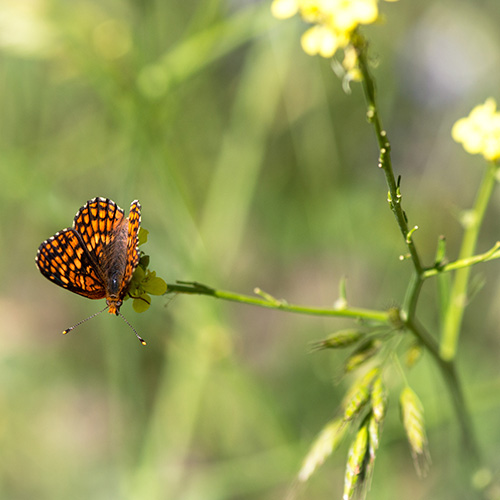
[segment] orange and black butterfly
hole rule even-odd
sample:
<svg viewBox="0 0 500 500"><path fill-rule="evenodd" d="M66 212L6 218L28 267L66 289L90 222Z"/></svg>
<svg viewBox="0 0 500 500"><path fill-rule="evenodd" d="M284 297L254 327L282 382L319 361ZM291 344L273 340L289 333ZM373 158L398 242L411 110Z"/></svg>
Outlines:
<svg viewBox="0 0 500 500"><path fill-rule="evenodd" d="M119 315L126 321L119 311L136 267L139 263L138 236L140 224L140 203L136 200L131 203L129 216L125 219L124 212L111 199L96 197L88 202L79 210L74 219L72 228L64 229L42 243L39 247L35 261L38 268L45 277L54 283L73 292L91 299L106 299L107 306L102 312L107 309L112 314ZM67 333L82 322L62 332ZM145 345L145 341L134 331L141 342Z"/></svg>

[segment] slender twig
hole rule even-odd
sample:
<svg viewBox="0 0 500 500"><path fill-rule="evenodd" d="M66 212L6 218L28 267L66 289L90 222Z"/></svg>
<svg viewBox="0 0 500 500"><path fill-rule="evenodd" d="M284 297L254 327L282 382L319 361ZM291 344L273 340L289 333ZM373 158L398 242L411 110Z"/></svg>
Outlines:
<svg viewBox="0 0 500 500"><path fill-rule="evenodd" d="M367 116L374 128L380 152L379 166L384 172L388 189L388 201L409 252L415 271L408 288L402 311L403 319L412 318L416 312L416 308L423 281L422 274L424 270L417 250L413 240L413 234L418 226L409 229L406 215L401 204L402 197L399 184L395 179L390 152L390 143L379 116L376 97L375 83L368 66L366 54L366 43L362 37L355 37L355 47L357 51L360 70L362 74L362 84L368 108Z"/></svg>
<svg viewBox="0 0 500 500"><path fill-rule="evenodd" d="M259 290L255 291L261 296L259 297L251 296L228 291L218 290L203 284L196 282L188 282L180 281L176 283L167 285L167 293L174 292L181 293L206 295L221 299L267 308L300 314L320 316L347 317L372 321L380 323L389 323L390 319L390 312L384 311L350 307L344 306L336 308L322 308L296 305L287 303L286 301L273 298L269 294L265 294Z"/></svg>
<svg viewBox="0 0 500 500"><path fill-rule="evenodd" d="M374 321L378 322L395 324L394 310L381 311L358 308L329 309L294 305L278 299L258 290L259 295L266 297L261 298L215 289L211 287L197 282L180 281L174 284L168 284L168 293L181 293L205 295L224 300L238 302L244 304L284 311L310 315L348 317ZM454 408L462 430L462 437L467 450L473 458L478 458L479 454L461 388L453 362L444 360L440 356L438 343L428 331L414 319L402 320L401 325L413 334L425 347L437 364L449 389Z"/></svg>
<svg viewBox="0 0 500 500"><path fill-rule="evenodd" d="M389 191L388 196L389 204L408 249L414 268L414 274L408 287L401 318L406 329L410 331L424 346L434 359L448 387L454 410L461 429L461 433L465 448L469 454L475 458L479 456L478 448L468 410L465 403L460 382L457 377L455 365L451 360L442 358L438 343L430 333L420 325L416 319L416 309L424 278L424 269L412 237L415 227L409 231L406 215L401 205L401 195L399 183L395 180L390 153L390 144L379 117L376 99L375 84L369 69L366 56L366 43L362 37L356 37L354 43L358 57L359 66L362 76L362 84L368 108L367 116L374 128L380 152L379 166L384 172ZM462 258L471 257L472 251L467 254L461 255Z"/></svg>
<svg viewBox="0 0 500 500"><path fill-rule="evenodd" d="M362 37L356 37L355 46L357 52L360 70L362 74L362 84L368 108L367 116L374 128L380 152L379 163L379 167L383 170L389 190L388 196L388 200L406 244L418 276L420 276L422 269L421 261L408 228L406 215L401 206L401 195L400 188L395 179L390 152L390 144L378 113L378 109L376 101L376 93L374 80L371 75L368 66L366 58L366 43Z"/></svg>
<svg viewBox="0 0 500 500"><path fill-rule="evenodd" d="M460 259L444 265L437 265L431 268L425 270L422 274L422 278L425 279L435 276L439 274L465 268L482 262L486 262L500 258L500 242L496 242L494 246L489 250L481 254L478 254L468 258Z"/></svg>
<svg viewBox="0 0 500 500"><path fill-rule="evenodd" d="M388 201L409 252L415 271L409 286L402 311L403 319L411 318L415 314L419 296L423 282L422 276L423 268L420 258L412 237L417 225L409 230L406 215L402 207L401 201L402 197L399 184L395 179L390 152L390 143L379 116L376 98L375 84L369 69L366 57L366 43L360 36L356 41L355 46L358 56L360 70L362 74L362 84L368 108L367 116L374 128L380 152L379 166L384 172L388 189Z"/></svg>

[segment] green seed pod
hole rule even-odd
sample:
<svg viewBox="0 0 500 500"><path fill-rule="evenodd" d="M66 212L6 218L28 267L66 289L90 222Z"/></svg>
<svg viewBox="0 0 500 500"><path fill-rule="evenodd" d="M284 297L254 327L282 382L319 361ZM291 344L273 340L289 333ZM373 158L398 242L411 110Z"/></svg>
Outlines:
<svg viewBox="0 0 500 500"><path fill-rule="evenodd" d="M349 421L353 419L358 414L368 401L370 397L370 392L373 381L379 373L379 368L377 367L369 371L361 378L356 381L345 396L342 406L344 410L344 420Z"/></svg>
<svg viewBox="0 0 500 500"><path fill-rule="evenodd" d="M379 446L380 430L379 422L378 422L373 414L372 414L369 420L368 424L369 446L370 462L372 463L375 459L376 450L377 450Z"/></svg>
<svg viewBox="0 0 500 500"><path fill-rule="evenodd" d="M414 366L421 357L423 352L422 345L418 342L414 342L407 350L405 355L405 359L406 365L410 368Z"/></svg>
<svg viewBox="0 0 500 500"><path fill-rule="evenodd" d="M359 386L355 392L353 393L351 398L347 404L345 408L344 416L344 420L349 421L353 419L356 416L369 400L369 389L363 386Z"/></svg>
<svg viewBox="0 0 500 500"><path fill-rule="evenodd" d="M407 386L402 392L400 396L401 415L406 433L410 446L416 470L419 475L424 476L427 471L430 458L428 450L428 446L425 428L423 412L423 407L418 397L411 388Z"/></svg>
<svg viewBox="0 0 500 500"><path fill-rule="evenodd" d="M304 460L298 475L298 480L305 483L318 467L322 465L326 458L337 448L347 429L348 425L341 419L336 419L329 422L322 430L312 445Z"/></svg>
<svg viewBox="0 0 500 500"><path fill-rule="evenodd" d="M379 446L380 432L380 425L375 419L373 413L369 416L367 425L368 431L368 452L363 463L364 468L360 480L361 481L357 486L357 500L365 500L370 487L375 463L376 453Z"/></svg>
<svg viewBox="0 0 500 500"><path fill-rule="evenodd" d="M365 362L373 357L379 350L382 344L381 340L373 339L362 343L347 359L345 363L344 369L347 374L357 368Z"/></svg>
<svg viewBox="0 0 500 500"><path fill-rule="evenodd" d="M344 329L336 332L330 335L326 338L316 343L312 348L316 350L327 349L331 349L342 348L350 346L357 342L361 338L363 334L359 331L354 329Z"/></svg>
<svg viewBox="0 0 500 500"><path fill-rule="evenodd" d="M363 425L359 430L352 444L348 454L344 483L344 487L343 500L349 500L353 498L355 491L356 484L360 475L364 473L364 461L367 450L368 438L368 430L366 425Z"/></svg>
<svg viewBox="0 0 500 500"><path fill-rule="evenodd" d="M371 393L372 411L374 417L377 422L381 422L385 415L387 403L387 397L386 390L380 375L378 375L373 382L371 389Z"/></svg>

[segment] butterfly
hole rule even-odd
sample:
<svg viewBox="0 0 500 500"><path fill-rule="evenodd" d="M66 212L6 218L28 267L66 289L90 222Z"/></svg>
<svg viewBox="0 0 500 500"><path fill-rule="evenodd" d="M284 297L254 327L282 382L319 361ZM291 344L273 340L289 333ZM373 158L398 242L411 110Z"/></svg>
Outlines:
<svg viewBox="0 0 500 500"><path fill-rule="evenodd" d="M92 299L106 299L107 306L101 311L62 332L67 333L77 326L107 309L110 314L119 315L132 329L143 345L147 344L119 311L134 272L139 263L138 236L140 225L140 203L136 200L131 203L129 216L125 218L124 211L108 198L96 197L85 204L76 214L72 227L61 230L40 245L35 260L37 267L44 276L55 284L82 296Z"/></svg>

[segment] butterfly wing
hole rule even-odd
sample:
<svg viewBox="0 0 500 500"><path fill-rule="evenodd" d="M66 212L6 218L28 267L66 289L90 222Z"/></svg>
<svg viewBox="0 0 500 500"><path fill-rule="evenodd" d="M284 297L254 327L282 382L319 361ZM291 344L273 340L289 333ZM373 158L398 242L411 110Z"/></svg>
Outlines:
<svg viewBox="0 0 500 500"><path fill-rule="evenodd" d="M112 200L98 197L87 202L79 211L76 215L73 224L73 228L79 233L84 244L92 259L94 259L96 266L100 265L102 261L103 251L112 244L120 226L124 221L124 212Z"/></svg>
<svg viewBox="0 0 500 500"><path fill-rule="evenodd" d="M140 257L138 245L138 236L141 218L141 206L137 199L132 202L128 219L127 251L127 257L125 271L122 286L123 290L121 292L123 297L134 272L139 263Z"/></svg>
<svg viewBox="0 0 500 500"><path fill-rule="evenodd" d="M106 293L104 284L96 270L94 262L84 246L80 235L72 228L60 231L40 245L36 258L37 267L45 277L56 284L77 294L93 299L105 298Z"/></svg>

